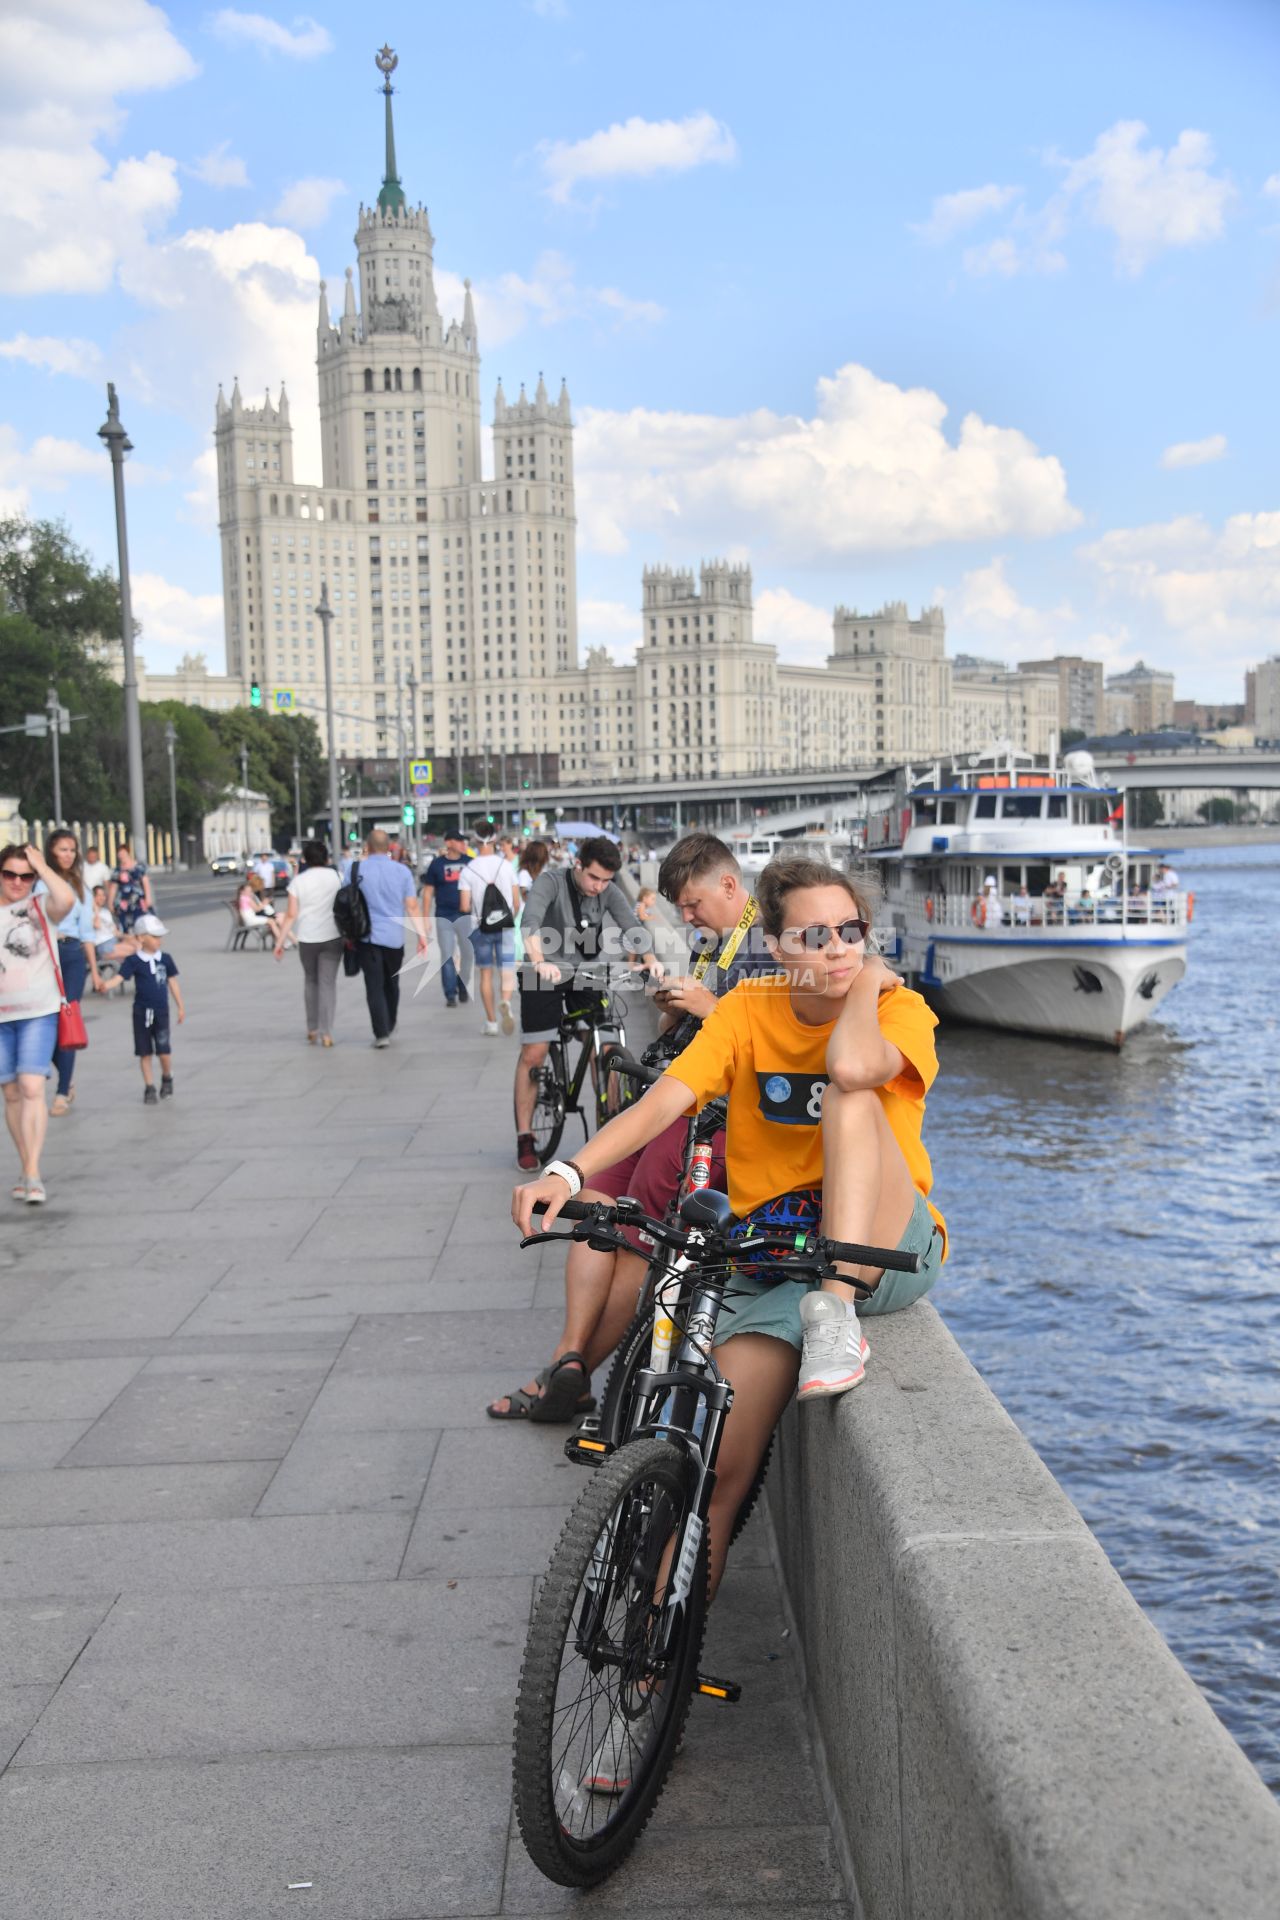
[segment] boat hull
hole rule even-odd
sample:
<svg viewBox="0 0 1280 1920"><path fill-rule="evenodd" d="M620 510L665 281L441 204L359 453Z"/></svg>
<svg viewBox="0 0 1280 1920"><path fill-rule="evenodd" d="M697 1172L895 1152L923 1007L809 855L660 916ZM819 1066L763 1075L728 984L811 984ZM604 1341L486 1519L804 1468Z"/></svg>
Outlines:
<svg viewBox="0 0 1280 1920"><path fill-rule="evenodd" d="M1120 1048L1128 1034L1144 1023L1186 972L1186 951L1184 943L1110 942L1078 941L1050 952L1021 949L984 950L980 940L930 940L923 954L905 954L908 973L943 1017L976 1024Z"/></svg>

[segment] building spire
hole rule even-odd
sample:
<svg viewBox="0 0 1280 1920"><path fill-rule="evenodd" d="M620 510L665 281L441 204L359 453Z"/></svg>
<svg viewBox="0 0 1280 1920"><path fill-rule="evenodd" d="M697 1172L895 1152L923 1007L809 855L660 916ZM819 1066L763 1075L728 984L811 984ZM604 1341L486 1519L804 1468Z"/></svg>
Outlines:
<svg viewBox="0 0 1280 1920"><path fill-rule="evenodd" d="M382 213L398 213L405 207L405 198L397 172L393 124L391 75L398 65L398 55L385 43L383 48L375 55L375 64L384 77L383 89L385 100L385 164L384 177L377 204Z"/></svg>

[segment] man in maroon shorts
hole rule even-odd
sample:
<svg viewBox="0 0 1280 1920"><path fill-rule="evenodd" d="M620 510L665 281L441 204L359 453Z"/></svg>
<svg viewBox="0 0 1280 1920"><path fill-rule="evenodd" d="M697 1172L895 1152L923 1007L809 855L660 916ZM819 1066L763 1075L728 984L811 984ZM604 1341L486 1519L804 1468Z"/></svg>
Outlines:
<svg viewBox="0 0 1280 1920"><path fill-rule="evenodd" d="M714 836L701 832L687 835L668 854L659 872L659 890L678 910L685 925L704 935L690 974L666 984L654 997L662 1010L667 1059L677 1057L721 995L749 974L776 969L761 940L752 937L755 905L730 848ZM566 1319L551 1362L532 1382L499 1398L486 1409L492 1418L564 1424L591 1407L590 1375L612 1354L633 1315L646 1268L643 1254L599 1251L574 1242L566 1256ZM661 1218L677 1190L683 1169L688 1124L681 1118L639 1152L596 1176L581 1198L612 1200L628 1194L651 1216ZM710 1185L724 1189L723 1136L719 1134L713 1146ZM638 1248L638 1235L630 1228L627 1235Z"/></svg>

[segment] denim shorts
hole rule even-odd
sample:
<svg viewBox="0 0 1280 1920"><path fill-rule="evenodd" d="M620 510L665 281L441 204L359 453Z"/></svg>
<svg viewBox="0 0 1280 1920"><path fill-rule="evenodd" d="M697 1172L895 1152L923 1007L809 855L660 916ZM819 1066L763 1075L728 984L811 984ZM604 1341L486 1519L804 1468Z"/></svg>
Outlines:
<svg viewBox="0 0 1280 1920"><path fill-rule="evenodd" d="M0 1084L9 1084L19 1075L48 1076L57 1036L58 1013L52 1012L44 1015L0 1022Z"/></svg>
<svg viewBox="0 0 1280 1920"><path fill-rule="evenodd" d="M730 1280L733 1296L727 1302L716 1332L715 1346L742 1333L759 1333L785 1341L799 1349L803 1343L803 1327L798 1306L803 1295L812 1290L810 1283L788 1280L770 1284L768 1261L751 1269L735 1269ZM898 1244L900 1251L922 1254L921 1271L910 1274L886 1270L870 1299L856 1303L859 1317L900 1311L931 1290L942 1265L943 1238L922 1195L917 1194L911 1216ZM748 1217L760 1231L782 1231L776 1222L764 1216L781 1203L775 1201ZM817 1217L797 1223L817 1229ZM806 1200L808 1195L784 1196L790 1202Z"/></svg>
<svg viewBox="0 0 1280 1920"><path fill-rule="evenodd" d="M502 929L490 932L474 927L469 936L478 968L514 968L514 929Z"/></svg>

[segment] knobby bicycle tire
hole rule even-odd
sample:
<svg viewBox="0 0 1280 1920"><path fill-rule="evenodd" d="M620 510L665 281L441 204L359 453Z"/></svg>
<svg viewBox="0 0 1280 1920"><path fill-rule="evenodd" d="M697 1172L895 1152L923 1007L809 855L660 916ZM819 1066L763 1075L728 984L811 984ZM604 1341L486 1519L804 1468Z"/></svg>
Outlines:
<svg viewBox="0 0 1280 1920"><path fill-rule="evenodd" d="M657 1547L688 1512L692 1476L686 1457L672 1443L653 1439L628 1446L595 1472L564 1526L537 1598L522 1665L516 1709L513 1772L516 1814L524 1845L539 1871L562 1886L585 1887L603 1880L631 1851L661 1796L681 1736L697 1674L708 1604L708 1557L705 1531L697 1550L686 1604L677 1617L665 1680L639 1697L662 1708L660 1720L650 1704L642 1747L628 1750L629 1784L603 1793L586 1788L599 1758L578 1759L579 1754L602 1753L615 1725L607 1686L628 1692L624 1679L646 1644L641 1620L652 1625ZM558 1708L566 1654L576 1657L585 1678L576 1700ZM601 1823L589 1834L574 1834L573 1822L588 1812ZM651 1493L652 1534L643 1535L646 1489L656 1489L662 1504ZM615 1605L624 1592L624 1644L618 1647ZM584 1715L583 1693L597 1681L601 1686ZM591 1649L584 1655L574 1635L587 1631ZM592 1661L602 1644L614 1657ZM592 1639L587 1623L595 1616L599 1628Z"/></svg>
<svg viewBox="0 0 1280 1920"><path fill-rule="evenodd" d="M564 1131L566 1116L566 1086L564 1072L563 1051L553 1042L547 1058L541 1067L532 1070L537 1079L537 1090L530 1128L540 1163L544 1166L554 1158Z"/></svg>
<svg viewBox="0 0 1280 1920"><path fill-rule="evenodd" d="M637 1314L628 1326L617 1348L600 1398L599 1437L614 1449L622 1446L630 1425L635 1375L650 1364L653 1318L651 1312ZM730 1540L730 1546L739 1538L759 1500L771 1461L775 1438L771 1435L751 1484L736 1514Z"/></svg>

